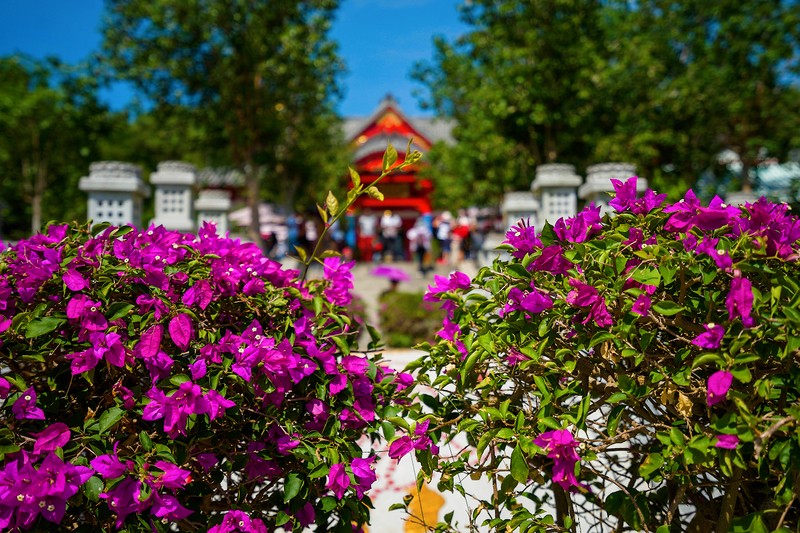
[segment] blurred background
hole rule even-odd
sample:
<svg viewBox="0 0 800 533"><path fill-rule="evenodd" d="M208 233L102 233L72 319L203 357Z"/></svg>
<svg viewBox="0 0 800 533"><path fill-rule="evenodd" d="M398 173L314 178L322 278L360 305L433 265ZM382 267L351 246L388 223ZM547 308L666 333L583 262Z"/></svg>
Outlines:
<svg viewBox="0 0 800 533"><path fill-rule="evenodd" d="M425 154L424 162L386 185L387 205L359 203L329 244L366 261L377 257L413 260L416 250L407 233L423 217L432 235L434 259L445 260L437 230L444 219L454 232L460 218L476 241L504 228L502 205L513 191L529 191L541 165L565 163L581 175L598 162L627 162L657 190L676 200L690 187L705 200L736 191L797 203L800 177L800 2L793 0L404 0L81 0L1 0L0 5L0 239L22 238L51 220L86 220L87 192L78 185L95 161L122 161L137 165L145 182L163 161L183 161L197 170L198 184L224 189L231 199L231 226L279 256L321 230L307 225L329 189L342 198L349 182L348 164L374 180L376 159L390 140L402 153L410 137ZM383 218L387 209L400 216L399 246L384 241L379 221L368 250L359 244L371 228L358 226L358 216ZM142 224L158 218L155 196L143 202ZM480 245L458 251L462 259L481 252Z"/></svg>

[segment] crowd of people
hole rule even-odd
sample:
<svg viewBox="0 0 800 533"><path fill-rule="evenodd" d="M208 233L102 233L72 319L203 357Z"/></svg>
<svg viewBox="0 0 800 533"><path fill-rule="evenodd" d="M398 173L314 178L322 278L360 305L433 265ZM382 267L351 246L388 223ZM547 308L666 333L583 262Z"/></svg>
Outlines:
<svg viewBox="0 0 800 533"><path fill-rule="evenodd" d="M433 269L434 262L456 265L465 260L478 260L487 234L495 229L497 219L489 211L471 210L459 210L455 218L448 210L435 214L422 214L414 218L402 218L397 214L388 209L381 215L369 212L360 214L357 218L357 243L356 258L363 261L385 262L411 260L416 261L419 270L423 275Z"/></svg>
<svg viewBox="0 0 800 533"><path fill-rule="evenodd" d="M335 249L349 259L368 262L415 261L421 274L425 275L433 269L436 263L456 266L463 261L472 260L479 261L484 251L484 241L489 232L502 230L498 227L499 219L492 211L473 208L459 210L455 216L449 211L401 217L398 213L388 209L382 212L369 211L358 214L349 214L333 223L327 233L323 249ZM266 236L271 255L278 258L294 254L296 246L311 251L322 232L321 222L313 215L292 214L286 217L285 229Z"/></svg>

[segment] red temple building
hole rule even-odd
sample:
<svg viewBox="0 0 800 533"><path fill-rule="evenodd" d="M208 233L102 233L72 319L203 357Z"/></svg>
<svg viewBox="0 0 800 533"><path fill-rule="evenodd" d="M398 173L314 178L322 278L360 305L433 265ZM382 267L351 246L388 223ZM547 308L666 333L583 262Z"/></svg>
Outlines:
<svg viewBox="0 0 800 533"><path fill-rule="evenodd" d="M349 118L345 120L344 129L345 137L353 153L353 166L359 173L363 183L369 184L380 176L383 154L389 142L398 150L398 161L403 161L409 140L413 138L412 148L427 154L433 143L439 141L452 142L451 124L446 120L424 117L410 118L401 111L398 104L390 94L380 102L376 111L368 118ZM381 213L390 209L411 223L421 214L429 214L432 210L431 195L435 186L430 180L419 177L420 165L414 165L399 173L388 176L382 180L379 189L386 197L382 202L363 195L354 206L361 213L372 211Z"/></svg>

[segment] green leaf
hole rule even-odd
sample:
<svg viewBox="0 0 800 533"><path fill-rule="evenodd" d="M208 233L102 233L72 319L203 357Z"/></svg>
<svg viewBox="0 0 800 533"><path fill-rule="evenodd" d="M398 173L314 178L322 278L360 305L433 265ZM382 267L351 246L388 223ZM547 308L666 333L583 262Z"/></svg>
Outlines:
<svg viewBox="0 0 800 533"><path fill-rule="evenodd" d="M469 355L467 359L462 366L460 370L460 374L462 383L467 383L467 375L469 375L472 369L475 365L480 355L479 350L473 350Z"/></svg>
<svg viewBox="0 0 800 533"><path fill-rule="evenodd" d="M524 483L528 480L529 468L526 459L519 445L517 445L512 452L511 457L511 476L520 483Z"/></svg>
<svg viewBox="0 0 800 533"><path fill-rule="evenodd" d="M396 162L398 158L398 154L396 150L391 143L388 143L387 148L383 156L382 169L384 173L390 169L392 165Z"/></svg>
<svg viewBox="0 0 800 533"><path fill-rule="evenodd" d="M361 180L360 176L356 170L351 167L348 166L348 168L354 188L354 190L357 190L361 184Z"/></svg>
<svg viewBox="0 0 800 533"><path fill-rule="evenodd" d="M760 512L758 512L742 517L734 518L731 523L731 527L729 531L733 533L768 533L769 529L766 525Z"/></svg>
<svg viewBox="0 0 800 533"><path fill-rule="evenodd" d="M113 321L125 317L135 306L131 304L124 302L113 302L109 307L106 316L108 321Z"/></svg>
<svg viewBox="0 0 800 533"><path fill-rule="evenodd" d="M661 281L661 276L658 270L655 270L647 268L639 268L634 271L632 275L632 279L638 282L646 285L650 285L658 287Z"/></svg>
<svg viewBox="0 0 800 533"><path fill-rule="evenodd" d="M126 225L120 226L111 231L109 235L110 239L115 239L123 236L129 233L135 229L131 226Z"/></svg>
<svg viewBox="0 0 800 533"><path fill-rule="evenodd" d="M711 364L721 367L725 366L725 359L721 354L717 353L706 353L697 357L696 357L692 363L692 368L694 369L704 365Z"/></svg>
<svg viewBox="0 0 800 533"><path fill-rule="evenodd" d="M329 512L334 509L335 509L337 505L337 501L334 497L330 496L326 496L321 499L321 508L323 512Z"/></svg>
<svg viewBox="0 0 800 533"><path fill-rule="evenodd" d="M99 495L103 489L104 485L103 481L99 478L95 476L91 476L81 488L83 493L87 499L93 502L99 502Z"/></svg>
<svg viewBox="0 0 800 533"><path fill-rule="evenodd" d="M153 448L153 443L146 431L142 430L139 434L139 440L141 444L143 449L147 452L151 451Z"/></svg>
<svg viewBox="0 0 800 533"><path fill-rule="evenodd" d="M53 317L45 317L33 320L27 325L25 336L27 338L34 338L51 332L65 322L65 319Z"/></svg>
<svg viewBox="0 0 800 533"><path fill-rule="evenodd" d="M379 201L383 201L384 197L383 193L378 190L377 187L373 186L369 186L366 190L367 193L370 197Z"/></svg>
<svg viewBox="0 0 800 533"><path fill-rule="evenodd" d="M685 308L672 301L666 300L664 301L660 301L653 304L652 309L658 313L665 316L671 316L676 314L684 310Z"/></svg>
<svg viewBox="0 0 800 533"><path fill-rule="evenodd" d="M323 222L323 223L327 223L328 221L328 213L326 209L320 205L316 204L318 211Z"/></svg>
<svg viewBox="0 0 800 533"><path fill-rule="evenodd" d="M339 203L332 191L329 191L326 198L326 206L329 213L334 216L338 213L339 209Z"/></svg>
<svg viewBox="0 0 800 533"><path fill-rule="evenodd" d="M179 386L183 383L191 381L191 379L188 375L184 374L178 374L171 376L169 380L171 384L176 385L174 386Z"/></svg>
<svg viewBox="0 0 800 533"><path fill-rule="evenodd" d="M99 418L99 426L98 433L102 434L121 420L125 413L125 410L115 406L103 412L103 413Z"/></svg>
<svg viewBox="0 0 800 533"><path fill-rule="evenodd" d="M663 465L664 461L664 457L659 453L650 453L645 459L639 466L639 473L642 477L647 478L651 477L651 474L659 469Z"/></svg>
<svg viewBox="0 0 800 533"><path fill-rule="evenodd" d="M290 473L286 478L284 494L284 502L288 502L298 495L303 485L303 481L297 473Z"/></svg>
<svg viewBox="0 0 800 533"><path fill-rule="evenodd" d="M350 355L350 348L345 339L340 336L336 335L331 338L343 355Z"/></svg>

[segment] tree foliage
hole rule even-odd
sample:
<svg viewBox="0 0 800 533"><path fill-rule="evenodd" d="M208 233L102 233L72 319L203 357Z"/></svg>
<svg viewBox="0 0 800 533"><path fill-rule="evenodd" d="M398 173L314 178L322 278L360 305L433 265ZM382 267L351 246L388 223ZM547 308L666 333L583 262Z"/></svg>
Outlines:
<svg viewBox="0 0 800 533"><path fill-rule="evenodd" d="M213 225L205 225L196 236L152 227L148 229L55 225L0 254L0 530L43 530L49 522L69 531L277 531L301 531L313 524L318 531L347 531L366 522L371 504L366 493L375 480L373 441L393 437L396 426L386 419L396 414L409 377L383 366L371 342L369 354L356 352L360 329L343 307L351 302L352 264L335 257L324 259L322 278L304 281L298 273L264 257L256 246L216 235Z"/></svg>
<svg viewBox="0 0 800 533"><path fill-rule="evenodd" d="M439 146L431 156L436 177L463 184L470 201L496 201L507 190L528 188L535 165L557 161L579 166L620 159L635 162L643 174L669 192L679 192L694 182L722 148L731 148L739 154L747 170L768 154L783 157L794 142L800 118L800 91L797 86L800 13L795 2L754 1L736 2L654 0L643 2L580 0L495 1L477 0L464 4L461 14L472 30L452 42L436 39L434 61L418 65L413 75L431 91L425 104L457 121L456 146ZM459 197L447 196L446 203Z"/></svg>
<svg viewBox="0 0 800 533"><path fill-rule="evenodd" d="M232 163L246 173L249 206L254 211L264 192L284 194L284 203L291 203L303 186L336 167L336 130L332 102L338 93L337 76L341 68L335 44L327 38L333 12L339 4L334 0L275 1L271 2L200 0L194 2L126 0L110 0L108 4L108 16L104 24L104 57L114 69L114 76L131 81L161 109L195 108L192 117L205 132L209 146L227 146ZM253 216L252 237L258 237L257 216Z"/></svg>
<svg viewBox="0 0 800 533"><path fill-rule="evenodd" d="M666 196L648 192L636 199L635 177L616 184L615 213L600 217L599 208L587 208L576 216L544 227L540 233L522 223L509 229L503 248L507 254L471 278L460 272L436 279L425 299L440 302L447 313L437 342L423 347L427 353L409 367L422 385L408 411L433 430L430 436L442 451L438 459L425 450L418 451L424 480L434 476L440 490L459 492L472 513L468 524L452 524L452 515L437 526L442 531L646 531L662 533L677 531L795 531L800 523L796 502L800 464L800 336L798 265L800 222L785 206L763 200L743 206L726 206L718 197L706 206L690 192L678 203L663 205ZM458 483L468 476L485 480L492 487L479 502Z"/></svg>
<svg viewBox="0 0 800 533"><path fill-rule="evenodd" d="M26 235L38 230L45 221L84 218L85 202L79 201L78 181L93 160L98 158L100 141L111 129L111 114L97 99L97 83L78 67L70 69L54 60L39 62L20 57L0 58L0 202L0 235L6 238Z"/></svg>

